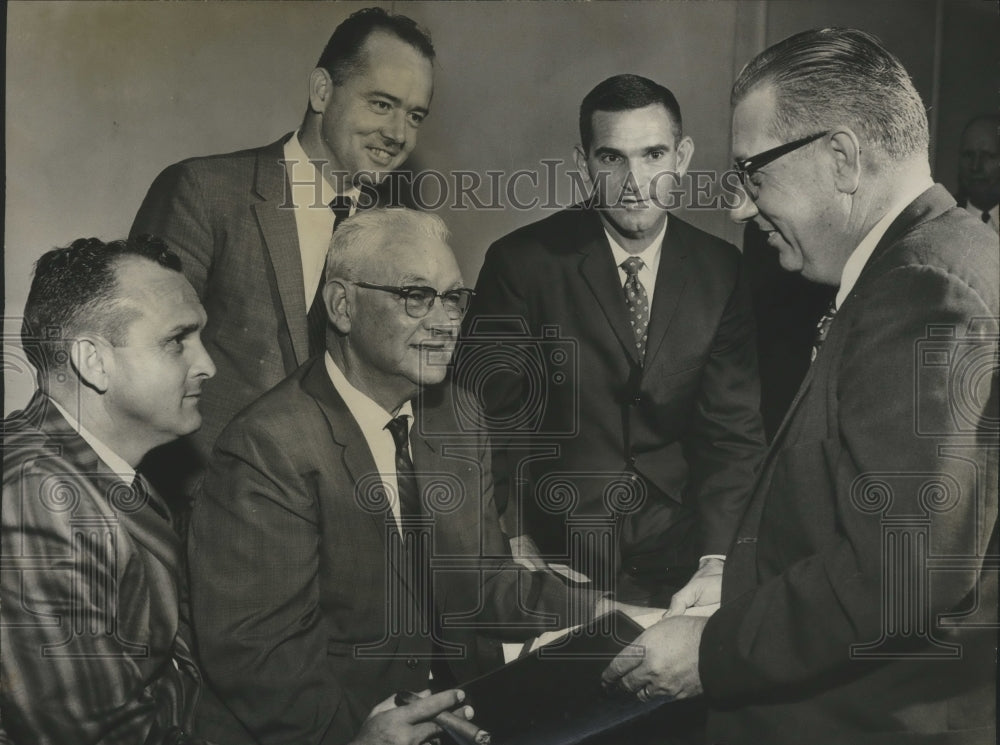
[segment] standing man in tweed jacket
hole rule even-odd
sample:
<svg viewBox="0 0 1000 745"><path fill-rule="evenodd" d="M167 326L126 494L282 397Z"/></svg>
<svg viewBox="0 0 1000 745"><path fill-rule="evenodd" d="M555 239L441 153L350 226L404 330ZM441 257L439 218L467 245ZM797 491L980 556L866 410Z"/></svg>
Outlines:
<svg viewBox="0 0 1000 745"><path fill-rule="evenodd" d="M178 479L178 466L200 472L217 436L236 413L324 349L325 317L319 292L326 250L336 221L377 200L372 190L402 165L415 146L419 128L431 103L434 50L429 37L409 18L369 7L352 15L335 30L308 81L308 107L300 129L265 147L183 161L168 167L154 181L134 221L131 233L161 236L183 261L183 269L209 314L204 343L218 365L218 376L205 387L202 405L205 425L181 446L164 453L165 470Z"/></svg>

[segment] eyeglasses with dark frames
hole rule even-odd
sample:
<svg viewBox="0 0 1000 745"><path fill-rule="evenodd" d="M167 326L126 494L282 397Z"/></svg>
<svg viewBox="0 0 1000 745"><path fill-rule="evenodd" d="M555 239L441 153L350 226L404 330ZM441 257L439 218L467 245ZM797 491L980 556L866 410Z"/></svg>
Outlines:
<svg viewBox="0 0 1000 745"><path fill-rule="evenodd" d="M734 168L739 177L742 186L747 187L750 176L761 168L783 156L803 147L829 134L829 130L800 138L788 143L767 150L745 159L737 159L734 163Z"/></svg>
<svg viewBox="0 0 1000 745"><path fill-rule="evenodd" d="M449 318L454 319L461 319L468 309L472 296L476 293L470 288L459 288L439 292L434 288L426 286L390 286L359 281L352 281L353 285L366 289L370 289L394 294L403 299L405 312L412 318L423 318L429 313L436 299L440 297L442 306Z"/></svg>

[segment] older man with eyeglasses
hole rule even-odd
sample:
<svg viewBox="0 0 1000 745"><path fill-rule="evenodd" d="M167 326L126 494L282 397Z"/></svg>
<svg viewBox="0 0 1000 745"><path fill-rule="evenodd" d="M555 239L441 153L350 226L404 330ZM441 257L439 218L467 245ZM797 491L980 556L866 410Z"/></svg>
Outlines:
<svg viewBox="0 0 1000 745"><path fill-rule="evenodd" d="M853 744L882 745L991 745L996 742L998 388L997 349L1000 287L996 236L930 178L926 111L902 64L871 35L853 29L824 29L799 33L764 51L744 68L733 88L733 150L749 196L733 217L758 224L785 269L838 289L834 304L818 328L812 364L759 472L720 580L682 598L686 606L721 596L721 608L709 619L680 615L665 618L637 639L643 655L618 657L604 678L644 699L662 694L681 699L704 691L710 703L709 742L731 745Z"/></svg>
<svg viewBox="0 0 1000 745"><path fill-rule="evenodd" d="M451 386L443 383L472 291L465 287L440 218L403 209L373 209L344 220L330 243L323 299L329 322L326 353L312 360L238 416L219 438L193 512L189 546L194 624L207 679L224 706L213 706L202 724L221 742L344 743L357 733L370 709L395 691L425 689L432 675L435 687L473 678L502 661L498 638L523 639L541 632L543 619L563 623L590 618L593 602L585 593L571 593L554 574L518 571L502 538L493 499L490 455L481 427L470 433L459 432Z"/></svg>

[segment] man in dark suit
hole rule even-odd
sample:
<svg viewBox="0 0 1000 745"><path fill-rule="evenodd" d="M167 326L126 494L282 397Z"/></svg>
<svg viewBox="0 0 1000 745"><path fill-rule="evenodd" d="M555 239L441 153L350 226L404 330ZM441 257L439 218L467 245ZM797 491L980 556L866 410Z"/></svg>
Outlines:
<svg viewBox="0 0 1000 745"><path fill-rule="evenodd" d="M1000 116L994 113L975 117L966 124L961 139L958 180L957 203L988 225L996 232L1000 231Z"/></svg>
<svg viewBox="0 0 1000 745"><path fill-rule="evenodd" d="M764 462L721 578L713 587L677 597L677 609L722 597L722 607L708 619L670 615L637 639L645 658L618 658L604 676L641 696L689 696L704 690L711 704L709 730L711 743L964 743L995 743L997 591L997 352L1000 272L995 234L964 210L930 176L925 108L900 62L872 36L852 29L823 29L799 33L762 52L744 68L733 88L733 149L748 196L734 217L758 223L785 269L838 288L836 303L817 340L813 362Z"/></svg>
<svg viewBox="0 0 1000 745"><path fill-rule="evenodd" d="M457 364L458 379L484 402L497 447L494 464L504 527L518 556L566 559L603 589L615 589L624 600L665 604L701 562L700 573L719 573L763 449L752 316L736 248L668 214L670 195L690 163L694 144L683 132L679 105L670 90L637 75L618 75L602 82L585 97L580 110L581 143L576 150L577 164L593 189L592 200L510 233L489 248L479 279ZM525 363L516 356L534 344L539 354ZM606 520L606 530L590 535L592 521Z"/></svg>
<svg viewBox="0 0 1000 745"><path fill-rule="evenodd" d="M176 479L179 469L191 467L198 473L222 429L237 412L296 369L309 357L323 352L324 319L318 290L331 231L341 217L372 204L372 189L403 163L415 145L418 129L431 104L433 50L429 37L409 18L371 7L355 13L335 30L309 80L308 108L299 130L266 147L185 161L168 167L153 183L135 219L131 233L160 235L183 260L183 269L209 314L204 343L218 365L218 376L205 387L202 403L205 425L185 443L192 454L172 449L161 456L168 474Z"/></svg>
<svg viewBox="0 0 1000 745"><path fill-rule="evenodd" d="M393 691L425 689L433 666L434 684L474 677L499 662L499 642L481 639L477 631L518 639L591 616L589 593L569 593L557 576L517 570L501 537L493 497L489 450L482 434L458 431L451 387L442 384L469 297L439 218L409 210L372 209L348 219L333 237L326 268L325 303L331 326L326 354L309 362L235 418L219 438L194 507L189 545L195 630L207 678L236 720L220 731L208 730L223 743L249 737L264 743L344 743L358 730L366 711Z"/></svg>

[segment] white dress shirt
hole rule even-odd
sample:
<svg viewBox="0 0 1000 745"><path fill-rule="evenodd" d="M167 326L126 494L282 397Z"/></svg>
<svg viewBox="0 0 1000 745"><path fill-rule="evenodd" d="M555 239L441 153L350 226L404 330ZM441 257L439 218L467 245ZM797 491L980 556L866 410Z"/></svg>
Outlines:
<svg viewBox="0 0 1000 745"><path fill-rule="evenodd" d="M667 226L668 220L665 220L662 228L655 240L645 249L641 252L636 254L630 253L623 248L605 227L605 233L612 251L615 263L617 265L621 284L623 288L628 277L627 273L621 266L629 257L636 256L642 259L643 266L638 273L638 279L645 289L650 308L652 307L656 276L662 252L662 246Z"/></svg>
<svg viewBox="0 0 1000 745"><path fill-rule="evenodd" d="M412 406L409 401L405 402L395 414L391 414L365 394L352 385L334 361L331 355L327 352L324 357L326 369L332 384L347 406L360 428L375 462L378 473L390 499L390 505L397 527L401 531L401 526L397 478L395 463L396 448L392 435L386 426L395 416L405 415L410 417L410 427L412 432L413 418Z"/></svg>
<svg viewBox="0 0 1000 745"><path fill-rule="evenodd" d="M988 211L989 221L984 223L989 225L995 232L1000 232L1000 203ZM966 201L965 208L967 211L978 219L982 221L983 210Z"/></svg>
<svg viewBox="0 0 1000 745"><path fill-rule="evenodd" d="M338 194L322 174L322 169L315 166L302 148L297 131L284 145L285 166L291 192L303 273L305 302L307 309L311 306L319 284L332 234L335 218L329 204ZM358 200L359 189L353 188L341 195L355 199L350 214L354 214Z"/></svg>
<svg viewBox="0 0 1000 745"><path fill-rule="evenodd" d="M80 422L55 400L49 397L48 399L62 415L70 425L94 451L103 465L107 467L107 474L116 476L125 483L131 485L136 475L135 469L92 433L84 427Z"/></svg>
<svg viewBox="0 0 1000 745"><path fill-rule="evenodd" d="M835 299L835 306L838 310L853 288L877 245L893 222L909 204L929 188L932 184L919 182L899 194L887 212L871 229L858 245L849 257L844 267L838 292Z"/></svg>

